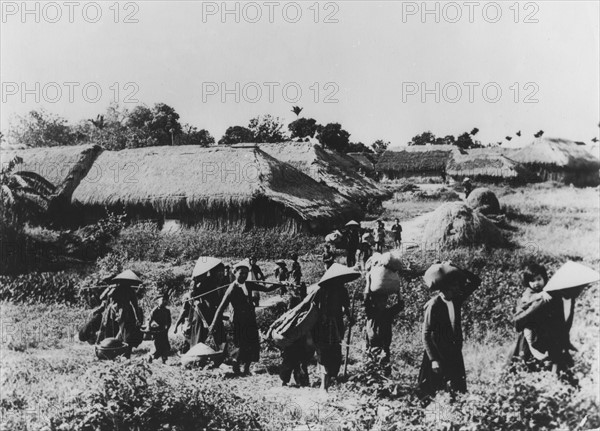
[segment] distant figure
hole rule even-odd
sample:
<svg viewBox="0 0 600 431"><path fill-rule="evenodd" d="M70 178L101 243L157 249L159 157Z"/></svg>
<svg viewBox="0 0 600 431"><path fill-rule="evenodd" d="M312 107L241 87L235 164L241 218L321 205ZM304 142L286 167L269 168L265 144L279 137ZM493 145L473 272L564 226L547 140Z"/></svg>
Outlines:
<svg viewBox="0 0 600 431"><path fill-rule="evenodd" d="M252 256L249 258L250 268L249 277L249 281L262 281L266 278L263 273L261 269L257 264L256 256ZM259 306L260 300L260 293L256 290L253 295L253 301L256 307Z"/></svg>
<svg viewBox="0 0 600 431"><path fill-rule="evenodd" d="M359 247L360 241L360 224L353 220L346 224L347 248L346 266L353 267L356 263L356 254Z"/></svg>
<svg viewBox="0 0 600 431"><path fill-rule="evenodd" d="M334 262L334 255L331 249L331 245L327 242L324 246L324 251L322 256L322 260L324 264L326 271Z"/></svg>
<svg viewBox="0 0 600 431"><path fill-rule="evenodd" d="M471 182L470 178L466 177L462 182L465 193L465 198L466 200L474 188Z"/></svg>
<svg viewBox="0 0 600 431"><path fill-rule="evenodd" d="M474 290L478 288L481 282L480 278L468 271L460 269L448 263L432 265L426 272L423 278L430 289L440 293L427 302L425 308L423 326L423 342L425 346L425 350L419 375L419 386L418 391L423 403L428 404L438 390L447 390L448 383L451 392L467 392L466 375L462 351L463 336L461 322L461 306Z"/></svg>
<svg viewBox="0 0 600 431"><path fill-rule="evenodd" d="M372 248L369 239L371 237L369 233L363 234L359 248L359 263L364 271L366 267L366 263L372 254Z"/></svg>
<svg viewBox="0 0 600 431"><path fill-rule="evenodd" d="M154 340L154 348L148 358L150 363L154 359L162 358L162 362L165 363L170 354L171 348L168 337L168 331L171 325L171 314L167 306L169 298L167 292L156 297L158 304L151 312L148 327L149 330L156 330L153 336Z"/></svg>
<svg viewBox="0 0 600 431"><path fill-rule="evenodd" d="M301 284L302 278L302 274L301 267L298 261L298 255L295 253L291 254L292 264L290 275L292 280L294 284L299 285Z"/></svg>
<svg viewBox="0 0 600 431"><path fill-rule="evenodd" d="M386 236L384 224L382 220L378 220L377 224L377 228L375 232L376 250L377 252L382 253L383 253L385 246L385 236Z"/></svg>
<svg viewBox="0 0 600 431"><path fill-rule="evenodd" d="M277 267L274 274L277 281L283 283L287 283L289 279L290 274L285 261L281 259L281 260L276 261ZM281 295L285 294L286 289L282 286L280 290Z"/></svg>
<svg viewBox="0 0 600 431"><path fill-rule="evenodd" d="M397 218L396 217L395 222L392 226L391 230L393 235L394 243L395 248L400 248L401 244L402 234L402 227L399 223L399 219Z"/></svg>

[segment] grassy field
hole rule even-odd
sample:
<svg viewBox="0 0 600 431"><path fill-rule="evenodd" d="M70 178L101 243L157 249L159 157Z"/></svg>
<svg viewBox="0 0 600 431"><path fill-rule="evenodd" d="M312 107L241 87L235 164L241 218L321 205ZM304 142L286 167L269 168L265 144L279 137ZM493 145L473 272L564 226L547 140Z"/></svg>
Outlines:
<svg viewBox="0 0 600 431"><path fill-rule="evenodd" d="M517 338L508 321L519 293L518 268L530 258L545 263L552 272L567 259L580 260L598 269L599 206L597 189L578 189L538 186L516 189L495 187L511 228L507 233L518 246L507 250L459 250L440 254L472 269L483 277L483 285L464 308L463 321L466 337L464 350L469 393L452 402L442 393L426 410L420 407L413 392L423 351L420 339L421 308L430 295L419 280L405 281L401 289L407 305L395 324L392 372L386 377L379 369L364 365L364 317L360 300L356 300L357 325L353 329L350 343L348 377L338 379L326 399L315 389L281 387L277 373L280 352L264 340L260 363L255 364L253 377L231 378L222 370L184 370L175 355L169 358L167 365L143 363L151 342L144 342L128 363L105 363L94 359L93 346L77 342L77 328L90 312L83 306L2 303L2 332L0 366L2 429L154 429L300 429L322 430L548 429L589 429L600 426L598 386L599 287L588 288L578 300L572 339L577 348L575 371L581 381L577 391L547 374L506 376L503 371L508 352ZM143 273L155 286L168 281L182 283L181 275L190 272L193 262L137 261L124 262ZM446 196L435 199L401 195L384 204L386 218L405 220L434 210ZM314 282L323 274L319 250L304 253L300 260L306 282ZM405 257L416 266L427 266L434 259L432 253L416 249ZM111 256L98 264L104 268L125 257ZM274 269L273 260L259 260L266 274ZM348 286L351 292L363 289L360 279ZM258 319L263 327L274 317L266 313ZM181 298L175 298L171 313L177 316ZM314 365L310 381L318 383ZM177 344L180 335L172 335L172 344ZM147 314L151 303L144 301ZM226 256L229 261L241 256Z"/></svg>

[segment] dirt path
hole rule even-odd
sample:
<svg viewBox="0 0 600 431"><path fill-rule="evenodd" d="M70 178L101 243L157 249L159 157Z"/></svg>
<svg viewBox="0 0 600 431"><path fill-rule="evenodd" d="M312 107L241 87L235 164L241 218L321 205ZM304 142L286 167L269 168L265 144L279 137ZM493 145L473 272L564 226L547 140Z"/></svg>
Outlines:
<svg viewBox="0 0 600 431"><path fill-rule="evenodd" d="M432 210L430 212L420 215L407 221L402 222L402 248L405 250L417 247L422 243L422 236L426 225L433 212ZM384 224L387 234L387 238L386 242L388 246L392 246L391 228L394 223L390 222ZM374 229L376 226L376 221L370 222L363 222L362 225L365 228Z"/></svg>

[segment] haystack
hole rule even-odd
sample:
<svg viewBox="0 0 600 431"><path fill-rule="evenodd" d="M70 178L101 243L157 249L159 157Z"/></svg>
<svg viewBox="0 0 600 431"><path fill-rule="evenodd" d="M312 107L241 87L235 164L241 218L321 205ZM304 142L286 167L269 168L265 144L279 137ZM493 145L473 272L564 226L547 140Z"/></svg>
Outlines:
<svg viewBox="0 0 600 431"><path fill-rule="evenodd" d="M486 188L477 188L470 193L467 199L467 205L476 210L485 215L498 214L500 213L500 204L496 196L490 189Z"/></svg>
<svg viewBox="0 0 600 431"><path fill-rule="evenodd" d="M464 246L502 246L506 244L506 240L500 230L486 217L463 203L446 203L439 207L431 216L426 226L423 239L427 245L434 245L438 247L449 248L454 248Z"/></svg>
<svg viewBox="0 0 600 431"><path fill-rule="evenodd" d="M361 209L330 188L321 184L289 165L275 159L254 146L238 147L204 147L188 145L138 148L118 151L106 151L99 156L90 172L93 177L82 182L73 195L73 204L85 218L84 222L92 222L93 218L101 216L106 209L116 212L125 211L132 219L151 220L178 219L184 224L220 230L247 230L255 227L276 228L292 232L302 231L325 232L348 218L361 217Z"/></svg>

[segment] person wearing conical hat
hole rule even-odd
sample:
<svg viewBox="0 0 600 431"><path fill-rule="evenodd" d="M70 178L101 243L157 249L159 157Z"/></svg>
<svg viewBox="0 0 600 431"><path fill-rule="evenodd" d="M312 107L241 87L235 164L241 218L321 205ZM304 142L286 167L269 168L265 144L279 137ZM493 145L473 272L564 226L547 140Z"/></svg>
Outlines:
<svg viewBox="0 0 600 431"><path fill-rule="evenodd" d="M231 305L233 309L232 327L234 348L231 353L234 364L234 373L239 374L241 365L243 365L243 374L250 375L250 367L252 362L258 362L260 355L260 340L253 299L252 291L270 292L280 287L280 285L265 286L247 280L251 265L246 261L242 261L234 266L235 281L227 289L210 326L209 332L214 333L218 323L221 319L226 308Z"/></svg>
<svg viewBox="0 0 600 431"><path fill-rule="evenodd" d="M467 392L465 367L462 352L463 339L461 321L461 309L462 305L472 292L478 288L481 282L480 278L469 271L461 269L447 262L440 264L434 264L425 273L423 278L430 290L440 292L427 302L425 306L422 335L425 348L418 380L418 394L424 405L429 403L437 391L446 389L449 382L451 392Z"/></svg>
<svg viewBox="0 0 600 431"><path fill-rule="evenodd" d="M109 305L104 312L98 341L105 338L115 337L119 339L133 348L138 346L142 343L143 338L140 328L143 322L143 314L142 310L139 306L136 293L133 287L141 284L141 280L132 270L126 270L114 277L111 282L114 286L108 293L109 299Z"/></svg>
<svg viewBox="0 0 600 431"><path fill-rule="evenodd" d="M350 308L350 299L344 283L360 278L360 273L335 262L326 272L318 283L319 290L314 299L319 311L317 322L312 332L321 376L321 390L328 391L332 377L336 377L342 363L342 343L345 330L344 319L345 315L350 326L354 323Z"/></svg>
<svg viewBox="0 0 600 431"><path fill-rule="evenodd" d="M213 318L222 298L221 292L217 290L223 269L223 264L221 260L214 258L200 257L193 272L192 277L193 277L189 297L184 303L179 317L175 325L175 333L181 324L186 324L184 335L186 342L182 348L182 353L199 343L206 341L209 334L208 329L209 325ZM217 326L215 333L215 341L218 345L224 342L224 329L222 321Z"/></svg>

